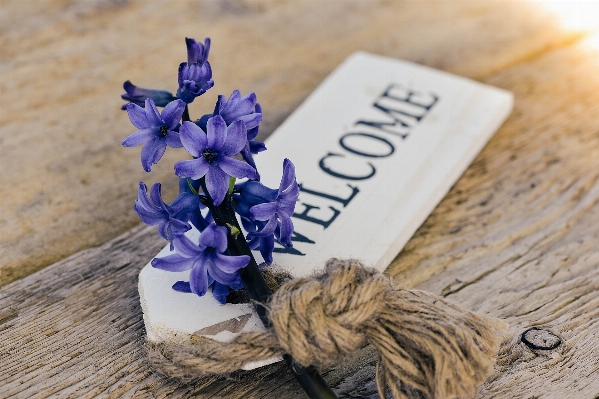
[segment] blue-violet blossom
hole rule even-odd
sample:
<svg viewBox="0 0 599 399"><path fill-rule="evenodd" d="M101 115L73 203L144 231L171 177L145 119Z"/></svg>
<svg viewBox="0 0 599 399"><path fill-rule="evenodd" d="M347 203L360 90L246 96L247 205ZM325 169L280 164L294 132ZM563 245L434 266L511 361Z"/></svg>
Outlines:
<svg viewBox="0 0 599 399"><path fill-rule="evenodd" d="M230 181L229 176L240 178L246 177L253 179L256 175L256 170L246 163L231 157L239 153L246 143L246 129L243 121L236 121L227 127L222 117L216 116L208 119L206 132L192 122L184 122L180 129L180 135L183 146L195 159L180 161L175 164L175 174L180 177L188 177L196 180L206 176L206 186L208 193L212 198L214 205L219 206L226 196Z"/></svg>
<svg viewBox="0 0 599 399"><path fill-rule="evenodd" d="M122 99L138 105L143 106L147 98L151 98L155 102L156 106L165 107L170 102L176 100L176 97L169 92L164 90L158 90L143 88L136 86L129 81L123 83L123 87L126 93L120 96ZM128 104L124 104L121 108L126 111Z"/></svg>
<svg viewBox="0 0 599 399"><path fill-rule="evenodd" d="M196 195L191 195L184 193L177 196L173 202L167 205L162 199L161 194L161 186L158 182L152 186L149 198L148 198L146 185L140 181L138 192L138 197L133 208L143 222L151 226L158 225L158 234L163 238L169 241L171 245L171 251L173 248L173 240L187 231L192 227L187 222L188 218L188 214L198 208L199 204L199 197Z"/></svg>
<svg viewBox="0 0 599 399"><path fill-rule="evenodd" d="M237 120L241 120L245 122L247 131L247 140L244 147L240 152L244 160L253 167L257 167L251 155L266 150L265 144L254 140L258 133L258 127L262 119L262 111L260 106L257 102L255 92L242 97L239 90L234 90L228 100L223 95L219 95L214 111L214 115L221 115L228 125Z"/></svg>
<svg viewBox="0 0 599 399"><path fill-rule="evenodd" d="M202 233L199 241L199 245L195 245L190 239L183 235L175 238L175 249L177 254L171 255L161 258L152 259L152 266L166 271L179 272L191 269L190 276L190 287L192 292L200 296L204 295L214 280L221 284L239 286L241 281L237 271L246 266L250 260L249 255L231 256L223 254L227 249L227 231L225 227L210 224Z"/></svg>
<svg viewBox="0 0 599 399"><path fill-rule="evenodd" d="M296 202L299 196L299 188L295 176L295 167L289 159L284 159L283 174L278 190L271 189L258 182L248 181L242 185L240 197L242 203L238 205L239 213L248 213L243 209L245 201L245 206L250 206L249 211L250 218L260 230L255 232L249 229L247 238L255 249L256 245L255 238L266 238L274 234L283 246L292 246L291 238L294 226L291 218L293 214ZM256 221L265 222L264 226ZM267 241L259 245L268 245Z"/></svg>
<svg viewBox="0 0 599 399"><path fill-rule="evenodd" d="M176 130L185 108L185 103L180 100L175 100L167 104L161 113L159 113L153 100L149 98L145 100L145 108L142 108L136 104L132 103L127 105L127 110L130 120L134 126L140 129L125 139L122 143L123 146L128 147L144 145L141 152L141 162L143 167L146 172L150 172L152 164L156 164L160 159L164 153L167 145L173 148L179 148L182 146L179 134Z"/></svg>
<svg viewBox="0 0 599 399"><path fill-rule="evenodd" d="M196 97L201 95L213 86L212 73L211 67L207 59L209 54L210 44L210 39L206 38L203 45L190 38L186 38L188 61L180 64L178 74L178 84L177 97L181 99L186 103L192 103Z"/></svg>

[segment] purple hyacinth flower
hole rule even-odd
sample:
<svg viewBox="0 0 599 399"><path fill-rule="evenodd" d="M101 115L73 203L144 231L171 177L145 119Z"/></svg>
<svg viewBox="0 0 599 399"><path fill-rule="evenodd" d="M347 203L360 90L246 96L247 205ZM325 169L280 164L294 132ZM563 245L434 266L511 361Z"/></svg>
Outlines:
<svg viewBox="0 0 599 399"><path fill-rule="evenodd" d="M231 157L237 155L245 145L246 137L246 130L243 121L236 121L227 127L222 117L216 116L209 119L207 123L207 134L193 122L184 122L180 129L181 140L184 147L195 159L180 161L175 164L175 174L180 177L188 177L196 180L206 176L206 185L208 193L212 198L215 205L220 205L226 196L229 185L229 175L238 178L255 178L256 170L246 163Z"/></svg>
<svg viewBox="0 0 599 399"><path fill-rule="evenodd" d="M199 198L197 195L181 194L170 204L165 204L161 196L161 186L158 182L152 186L149 198L148 198L146 185L140 181L138 192L138 197L133 208L143 222L151 226L158 225L158 234L171 243L171 251L173 248L173 241L176 237L182 235L192 227L187 222L188 218L188 214L198 208L199 204Z"/></svg>
<svg viewBox="0 0 599 399"><path fill-rule="evenodd" d="M178 74L178 81L179 87L177 91L177 97L181 99L186 103L192 103L196 97L201 95L213 86L212 73L211 66L207 60L210 47L210 39L206 38L203 45L190 38L186 38L187 51L188 55L188 62L180 63Z"/></svg>
<svg viewBox="0 0 599 399"><path fill-rule="evenodd" d="M265 237L274 233L278 240L285 246L292 246L291 238L294 226L291 217L293 214L296 202L299 196L299 188L295 176L295 168L293 164L289 159L284 159L283 174L278 191L273 195L273 190L267 188L251 187L256 192L251 192L247 195L252 195L258 197L262 197L265 201L250 208L250 214L253 220L264 221L267 222L259 232L248 232L248 239L252 239L255 237Z"/></svg>
<svg viewBox="0 0 599 399"><path fill-rule="evenodd" d="M149 98L145 100L145 109L133 103L127 104L127 111L132 124L140 130L137 131L125 139L122 143L123 146L128 147L144 145L141 152L141 162L143 167L146 172L151 172L151 164L156 164L160 159L164 153L167 145L173 148L178 148L182 147L180 136L176 129L178 125L185 108L185 103L180 100L175 100L167 104L161 113L159 113L153 100Z"/></svg>
<svg viewBox="0 0 599 399"><path fill-rule="evenodd" d="M235 121L240 120L244 121L247 129L251 129L259 125L262 120L262 114L255 111L257 100L254 92L242 97L239 90L234 90L228 101L224 95L219 95L215 108L214 115L220 115L228 125Z"/></svg>
<svg viewBox="0 0 599 399"><path fill-rule="evenodd" d="M262 120L262 111L261 106L257 103L257 99L254 92L242 97L239 90L234 90L228 100L223 95L219 95L213 115L221 115L228 125L237 120L242 120L245 122L247 131L247 140L244 147L241 151L241 155L246 162L256 169L256 165L252 155L260 152L266 150L264 143L255 141L254 140L258 133L258 129L259 125ZM259 181L259 174L255 179Z"/></svg>
<svg viewBox="0 0 599 399"><path fill-rule="evenodd" d="M176 97L169 92L164 90L157 90L138 87L133 84L129 81L123 83L123 87L126 93L120 96L122 99L138 105L143 106L147 98L151 98L155 102L156 106L165 107L170 102L176 100ZM126 111L128 104L124 104L121 108Z"/></svg>
<svg viewBox="0 0 599 399"><path fill-rule="evenodd" d="M175 238L174 243L177 254L171 255L161 258L152 259L152 266L162 270L177 272L190 270L190 287L192 292L199 296L204 296L213 280L224 285L239 285L241 281L237 271L246 266L251 258L247 255L233 256L223 255L227 248L227 231L225 227L210 224L202 233L198 245L196 245L184 235Z"/></svg>

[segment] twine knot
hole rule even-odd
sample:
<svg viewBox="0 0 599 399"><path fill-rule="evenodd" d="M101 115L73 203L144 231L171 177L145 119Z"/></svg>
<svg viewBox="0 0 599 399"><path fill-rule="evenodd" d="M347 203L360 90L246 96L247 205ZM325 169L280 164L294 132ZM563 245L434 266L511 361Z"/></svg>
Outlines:
<svg viewBox="0 0 599 399"><path fill-rule="evenodd" d="M270 304L270 318L281 348L302 365L326 365L340 356L349 354L364 346L367 339L369 322L378 316L379 309L385 305L384 298L388 291L394 290L389 280L374 269L366 268L356 261L340 261L333 259L327 263L323 274L313 277L295 279L282 287L275 293Z"/></svg>
<svg viewBox="0 0 599 399"><path fill-rule="evenodd" d="M470 398L492 369L493 359L506 326L503 322L474 314L431 294L416 290L400 290L393 287L388 278L354 260L331 259L327 263L323 274L288 281L275 292L269 305L272 327L263 332L242 333L229 343L223 343L208 339L183 345L151 344L149 354L154 365L162 372L173 377L185 378L209 374L227 374L239 370L247 363L269 359L278 355L289 354L302 365L326 366L368 344L372 344L377 350L379 358L376 377L380 396L385 399L385 386L389 387L395 399L406 398Z"/></svg>

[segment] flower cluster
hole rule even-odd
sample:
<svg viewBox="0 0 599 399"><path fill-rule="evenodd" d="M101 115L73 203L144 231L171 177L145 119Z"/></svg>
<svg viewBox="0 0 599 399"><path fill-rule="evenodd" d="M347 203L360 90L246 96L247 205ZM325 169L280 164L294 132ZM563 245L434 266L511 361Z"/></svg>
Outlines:
<svg viewBox="0 0 599 399"><path fill-rule="evenodd" d="M271 189L262 184L253 156L267 149L263 143L255 140L262 120L262 109L254 93L243 96L237 89L227 98L219 95L213 112L193 121L189 118L188 104L214 86L209 59L210 39L206 38L203 44L187 37L187 61L180 64L178 74L178 88L175 95L167 91L136 87L129 80L124 83L125 94L120 97L130 102L123 106L132 124L138 129L123 141L123 147L143 146L141 152L142 167L147 173L161 159L167 147L184 149L192 159L182 159L174 165L175 175L179 177L179 195L168 205L162 200L160 184L153 184L149 194L145 183L140 183L134 209L144 223L158 227L158 234L170 243L172 255L152 260L152 266L164 270L178 272L190 270L189 281L179 281L173 287L176 291L193 293L202 297L211 286L215 297L224 304L230 289L241 289L243 284L237 271L255 261L250 249L259 249L266 264L271 264L275 241L285 246L292 246L293 223L291 219L299 193L294 166L287 158L283 164L283 175L278 189ZM243 242L248 251L232 250L231 245L235 243L241 233L235 211L248 235ZM201 232L198 244L184 234L193 227ZM246 180L235 185L236 179ZM161 113L156 107L163 107Z"/></svg>

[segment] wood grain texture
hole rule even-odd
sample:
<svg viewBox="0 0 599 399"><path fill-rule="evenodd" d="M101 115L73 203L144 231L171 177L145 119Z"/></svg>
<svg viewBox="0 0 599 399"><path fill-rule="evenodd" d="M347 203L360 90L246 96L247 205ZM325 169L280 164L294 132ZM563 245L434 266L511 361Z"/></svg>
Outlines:
<svg viewBox="0 0 599 399"><path fill-rule="evenodd" d="M0 204L1 284L5 284L74 252L72 256L0 289L0 398L303 398L293 378L279 364L226 378L182 384L155 373L146 362L143 324L137 291L137 272L164 245L152 228L136 227L101 247L78 251L104 242L137 223L130 209L140 172L138 155L114 147L128 133L126 116L118 110L119 83L128 78L139 84L171 88L176 61L169 67L163 60L182 58L182 37L210 35L215 39L214 60L221 82L217 92L230 92L238 82L244 91L255 90L267 110L265 136L348 54L358 48L411 60L466 75L514 92L517 100L513 114L387 270L400 286L427 289L470 309L504 318L511 324L510 337L502 347L495 371L476 398L594 398L599 396L599 122L599 54L584 43L571 45L576 36L560 33L545 16L521 2L330 2L325 9L317 2L177 2L61 1L32 2L0 1L0 85L2 94L0 113ZM377 398L373 379L376 355L367 347L323 375L344 398ZM521 335L532 326L553 333L562 343L553 350L531 349L522 342ZM164 167L149 181L166 180L171 171ZM159 28L175 17L180 23L168 25L169 35ZM195 23L207 15L201 28Z"/></svg>
<svg viewBox="0 0 599 399"><path fill-rule="evenodd" d="M596 398L599 394L599 296L599 118L599 77L599 53L584 43L546 53L485 77L484 81L513 91L517 99L514 112L393 263L388 272L400 286L424 288L472 310L504 318L511 324L510 335L500 352L494 374L481 389L476 398ZM154 373L145 361L143 325L136 288L137 272L164 245L151 228L138 227L102 247L83 251L0 290L0 398L102 397L107 398L303 398L293 378L278 365L238 374L230 379L208 379L185 385ZM369 347L323 374L344 398L376 398L373 379L376 356ZM523 333L533 326L555 334L562 342L553 350L531 349L520 340Z"/></svg>
<svg viewBox="0 0 599 399"><path fill-rule="evenodd" d="M315 1L217 0L197 1L49 0L43 2L4 0L0 1L0 139L0 287L78 251L102 244L139 223L131 209L139 180L164 183L166 199L174 197L175 181L172 177L172 164L181 157L180 152L169 151L150 176L140 168L139 149L124 149L118 144L134 130L120 108L121 83L128 78L138 85L175 90L177 65L185 59L184 36L213 38L210 58L217 86L190 107L194 117L211 110L217 93L229 94L234 88L257 93L266 113L260 138L266 137L346 56L359 49L421 63L478 79L543 52L571 43L578 35L562 32L548 14L525 2L450 1L325 1Z"/></svg>

